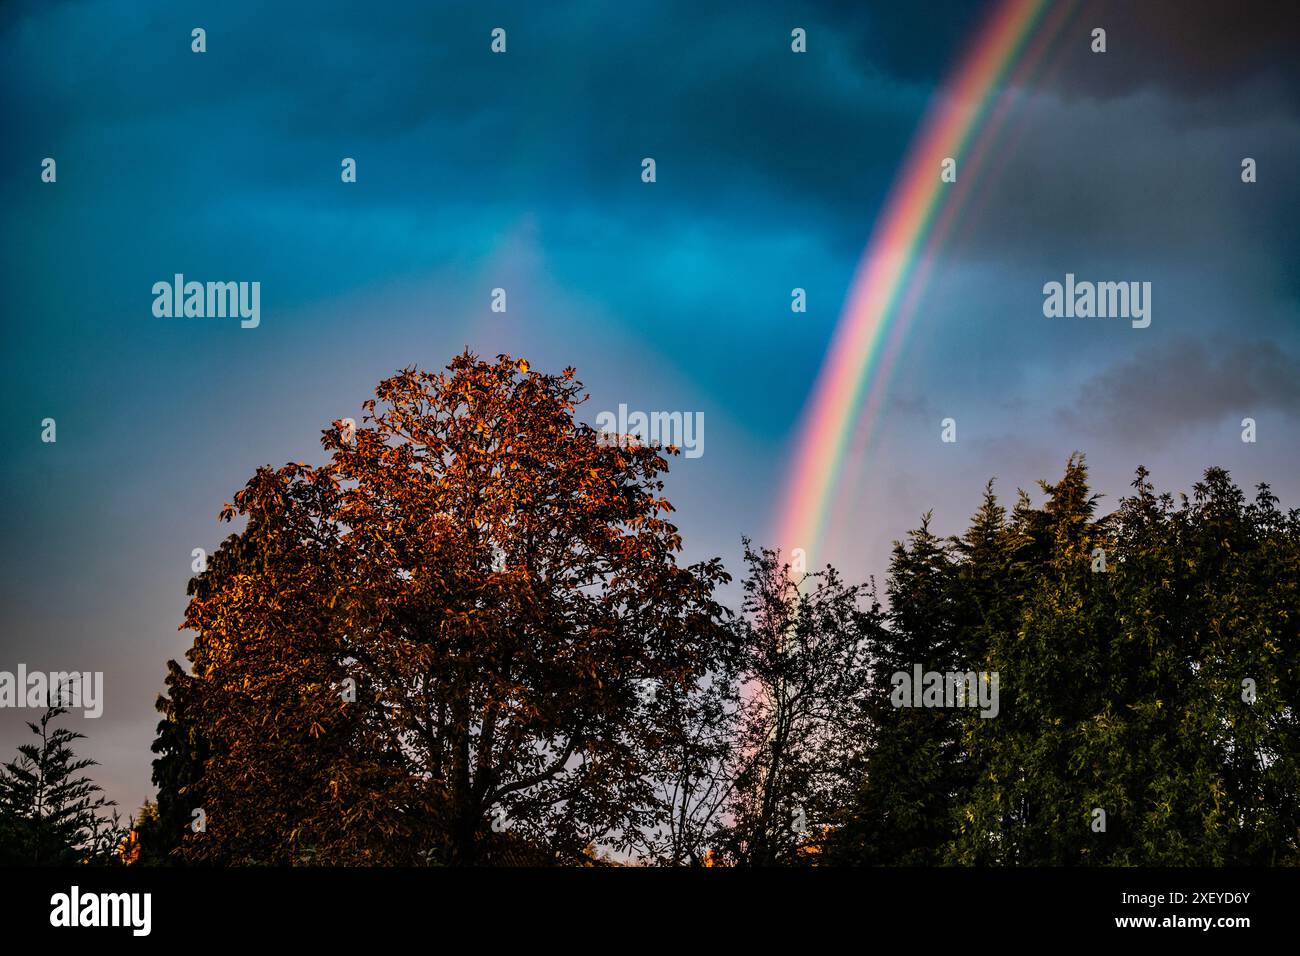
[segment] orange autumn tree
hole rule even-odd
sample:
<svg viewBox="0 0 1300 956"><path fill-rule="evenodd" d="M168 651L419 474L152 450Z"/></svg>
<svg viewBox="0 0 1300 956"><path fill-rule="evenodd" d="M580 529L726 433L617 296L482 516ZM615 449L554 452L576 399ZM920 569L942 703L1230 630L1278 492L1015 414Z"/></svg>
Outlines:
<svg viewBox="0 0 1300 956"><path fill-rule="evenodd" d="M663 813L647 774L664 709L648 705L644 687L689 688L705 674L725 643L713 591L727 577L717 560L686 567L677 563L681 542L663 494L669 449L612 445L573 416L586 397L572 370L544 375L505 355L487 363L466 352L438 374L408 368L380 383L359 424L338 422L323 434L328 464L260 468L221 517L247 519L192 583L184 627L196 632L189 675L173 667L170 700L160 702L173 736L201 741L204 757L182 799L196 810L180 852L200 862L447 863L579 861L591 842L628 848Z"/></svg>

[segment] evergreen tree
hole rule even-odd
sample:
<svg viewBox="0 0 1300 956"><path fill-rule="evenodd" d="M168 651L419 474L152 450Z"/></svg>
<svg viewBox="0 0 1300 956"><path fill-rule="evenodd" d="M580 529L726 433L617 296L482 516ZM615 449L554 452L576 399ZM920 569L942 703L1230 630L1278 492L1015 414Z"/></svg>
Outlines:
<svg viewBox="0 0 1300 956"><path fill-rule="evenodd" d="M961 863L1204 865L1293 862L1297 852L1297 699L1298 543L1296 512L1283 515L1265 486L1250 506L1222 469L1211 469L1178 508L1169 494L1157 496L1144 468L1114 514L1098 520L1081 457L1072 457L1062 482L1042 485L1048 502L1034 510L1023 497L1011 520L1011 568L1024 567L1019 612L1011 607L989 634L989 665L1001 673L1001 713L995 721L969 721L964 741L975 787L959 814L950 858Z"/></svg>
<svg viewBox="0 0 1300 956"><path fill-rule="evenodd" d="M936 863L950 835L953 800L965 782L958 747L958 719L951 710L893 706L893 675L902 672L911 679L916 664L925 672L953 670L961 659L954 626L953 581L955 568L949 544L931 532L929 512L905 543L896 541L887 581L888 627L880 630L870 650L870 693L865 705L868 754L862 764L851 809L840 814L841 825L828 839L827 861L843 864L894 865L923 865Z"/></svg>
<svg viewBox="0 0 1300 956"><path fill-rule="evenodd" d="M10 865L58 866L80 863L112 863L123 835L116 812L108 819L103 813L116 805L102 795L101 788L80 772L97 764L94 760L76 757L71 745L85 735L53 724L67 709L51 704L36 722L26 722L38 741L19 746L19 756L0 767L0 859Z"/></svg>

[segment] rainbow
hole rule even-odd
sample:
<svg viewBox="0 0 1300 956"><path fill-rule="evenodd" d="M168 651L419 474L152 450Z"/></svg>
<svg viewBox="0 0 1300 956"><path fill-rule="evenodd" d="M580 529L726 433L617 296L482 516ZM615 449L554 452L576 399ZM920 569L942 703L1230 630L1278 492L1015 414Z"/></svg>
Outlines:
<svg viewBox="0 0 1300 956"><path fill-rule="evenodd" d="M977 175L1006 112L1005 98L994 111L995 94L1012 71L1026 72L1037 63L1067 18L1072 3L1061 3L1045 18L1048 0L1003 0L984 26L924 120L875 225L805 410L779 517L778 543L786 551L801 547L809 554L821 546L828 511L854 429L861 420L868 440L883 401L894 362L925 285L936 248L947 233L971 179ZM940 181L941 162L947 157L957 158L961 187Z"/></svg>

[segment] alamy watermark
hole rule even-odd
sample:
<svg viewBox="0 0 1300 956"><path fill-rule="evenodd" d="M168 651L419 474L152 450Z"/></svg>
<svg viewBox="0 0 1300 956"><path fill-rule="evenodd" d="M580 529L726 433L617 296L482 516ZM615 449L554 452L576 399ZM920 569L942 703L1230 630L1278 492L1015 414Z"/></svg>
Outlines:
<svg viewBox="0 0 1300 956"><path fill-rule="evenodd" d="M154 296L153 315L160 318L182 317L213 318L240 317L242 329L258 328L260 321L260 281L216 282L186 281L183 274L176 273L171 283L160 281L153 284L152 291Z"/></svg>
<svg viewBox="0 0 1300 956"><path fill-rule="evenodd" d="M74 710L81 710L86 718L99 718L103 712L103 672L54 672L28 671L27 665L19 663L16 672L0 671L0 708L29 708L43 710L51 706L59 706Z"/></svg>
<svg viewBox="0 0 1300 956"><path fill-rule="evenodd" d="M685 458L698 458L704 453L704 412L628 411L627 404L621 403L617 412L603 411L596 416L600 444L608 446L631 447L650 445L665 447L674 446L681 449Z"/></svg>
<svg viewBox="0 0 1300 956"><path fill-rule="evenodd" d="M1065 282L1050 281L1043 285L1043 316L1050 318L1129 318L1133 328L1147 328L1151 322L1151 282L1076 281L1074 273L1066 273Z"/></svg>
<svg viewBox="0 0 1300 956"><path fill-rule="evenodd" d="M68 893L57 893L51 896L50 926L58 928L98 927L129 927L135 937L148 936L151 931L151 893L145 892L82 892L78 885L72 885Z"/></svg>
<svg viewBox="0 0 1300 956"><path fill-rule="evenodd" d="M894 707L925 707L930 708L979 706L982 718L995 718L999 711L999 672L923 672L921 664L915 664L911 673L904 671L895 672L891 677L892 689L890 699Z"/></svg>

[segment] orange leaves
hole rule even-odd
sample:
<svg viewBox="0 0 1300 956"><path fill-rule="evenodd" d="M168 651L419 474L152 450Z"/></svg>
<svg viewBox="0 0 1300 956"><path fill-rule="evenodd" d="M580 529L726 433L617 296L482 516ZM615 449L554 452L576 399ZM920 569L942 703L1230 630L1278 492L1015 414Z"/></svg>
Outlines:
<svg viewBox="0 0 1300 956"><path fill-rule="evenodd" d="M520 798L570 799L594 778L568 757L589 747L610 756L629 746L623 705L611 691L617 674L686 675L698 657L715 574L675 573L676 529L660 518L662 460L652 451L602 448L573 412L585 395L573 369L549 376L508 355L488 363L466 353L453 359L445 376L404 369L377 386L363 430L326 465L260 469L222 514L248 516L248 528L229 539L187 609L186 625L195 630L196 713L203 732L224 745L206 795L235 833L266 833L256 820L277 818L304 793L331 794L329 809L302 802L305 839L325 853L403 862L413 846L435 846L440 812L481 799L485 787L515 786ZM343 704L335 695L341 662L363 692ZM290 852L279 846L257 848L269 860ZM609 739L591 741L592 727L608 730ZM603 796L585 792L582 804L595 806ZM366 827L338 827L350 814ZM635 761L625 752L610 763Z"/></svg>

